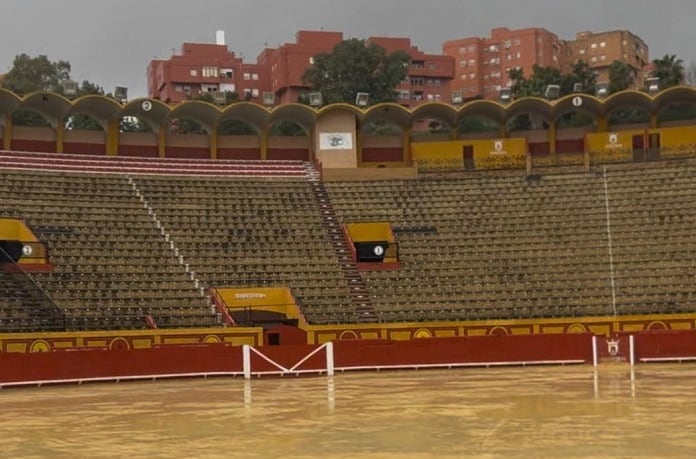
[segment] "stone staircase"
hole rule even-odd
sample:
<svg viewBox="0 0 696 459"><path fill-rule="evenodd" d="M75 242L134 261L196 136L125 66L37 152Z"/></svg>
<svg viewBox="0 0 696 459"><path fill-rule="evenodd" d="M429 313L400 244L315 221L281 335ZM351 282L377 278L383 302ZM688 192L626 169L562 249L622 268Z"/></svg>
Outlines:
<svg viewBox="0 0 696 459"><path fill-rule="evenodd" d="M323 225L328 235L346 281L350 289L350 296L360 322L366 323L377 322L378 318L372 305L367 287L357 268L349 247L342 227L333 208L326 189L315 166L308 162L305 167L308 180L317 203L320 209Z"/></svg>

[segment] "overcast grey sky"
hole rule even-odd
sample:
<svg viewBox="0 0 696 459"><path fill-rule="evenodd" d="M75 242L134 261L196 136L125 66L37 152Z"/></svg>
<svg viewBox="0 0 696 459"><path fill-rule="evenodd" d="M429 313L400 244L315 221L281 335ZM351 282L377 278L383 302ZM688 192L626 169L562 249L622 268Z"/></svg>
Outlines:
<svg viewBox="0 0 696 459"><path fill-rule="evenodd" d="M184 42L214 42L216 29L225 30L227 45L247 60L254 61L266 42L270 47L293 41L297 29L319 29L343 31L346 37L364 38L372 35L411 36L413 44L427 52L440 53L442 41L467 36L487 36L491 28L502 26L517 28L543 26L568 40L581 30L602 31L616 29L629 29L645 40L650 48L651 59L668 53L676 54L688 63L696 58L696 0L200 0L196 2L174 0L0 0L0 74L10 69L14 56L23 52L33 55L46 54L53 60L63 59L71 62L73 79L87 79L101 85L109 92L117 85L129 86L131 97L146 95L146 68L150 58L168 58Z"/></svg>

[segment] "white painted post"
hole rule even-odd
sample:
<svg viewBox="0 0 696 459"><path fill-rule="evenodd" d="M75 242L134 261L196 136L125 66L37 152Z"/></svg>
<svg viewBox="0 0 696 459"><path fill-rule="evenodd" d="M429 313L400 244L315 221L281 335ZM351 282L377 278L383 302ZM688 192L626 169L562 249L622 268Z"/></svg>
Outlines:
<svg viewBox="0 0 696 459"><path fill-rule="evenodd" d="M251 368L250 345L243 345L243 366L244 378L248 380L251 379Z"/></svg>
<svg viewBox="0 0 696 459"><path fill-rule="evenodd" d="M598 366L598 357L597 340L597 336L593 334L592 339L592 350L593 362L593 366L596 367Z"/></svg>
<svg viewBox="0 0 696 459"><path fill-rule="evenodd" d="M634 335L630 335L629 338L629 354L630 366L634 366L635 362L635 350Z"/></svg>
<svg viewBox="0 0 696 459"><path fill-rule="evenodd" d="M334 353L333 342L326 342L326 358L327 376L334 376Z"/></svg>

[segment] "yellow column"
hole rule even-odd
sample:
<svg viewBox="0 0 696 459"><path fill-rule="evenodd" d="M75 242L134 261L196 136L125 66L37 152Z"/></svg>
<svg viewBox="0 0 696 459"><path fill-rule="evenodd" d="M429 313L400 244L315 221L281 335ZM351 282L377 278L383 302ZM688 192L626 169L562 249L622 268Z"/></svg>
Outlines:
<svg viewBox="0 0 696 459"><path fill-rule="evenodd" d="M309 161L315 162L316 156L316 128L317 127L313 126L308 134L308 145L309 143L308 149Z"/></svg>
<svg viewBox="0 0 696 459"><path fill-rule="evenodd" d="M268 160L268 127L262 127L260 134L260 160Z"/></svg>
<svg viewBox="0 0 696 459"><path fill-rule="evenodd" d="M10 150L11 148L13 130L12 117L8 113L5 117L4 125L3 140L3 149Z"/></svg>
<svg viewBox="0 0 696 459"><path fill-rule="evenodd" d="M120 120L118 119L109 121L107 126L106 141L106 154L110 156L115 156L118 154L119 140L119 136Z"/></svg>
<svg viewBox="0 0 696 459"><path fill-rule="evenodd" d="M556 120L549 122L548 132L549 152L551 157L555 159L556 153L556 140L557 136L556 127Z"/></svg>
<svg viewBox="0 0 696 459"><path fill-rule="evenodd" d="M158 147L159 157L163 159L166 155L166 128L163 124L159 127L158 136Z"/></svg>
<svg viewBox="0 0 696 459"><path fill-rule="evenodd" d="M356 163L359 167L363 162L362 143L362 129L360 123L356 122L356 139L355 145L356 159Z"/></svg>
<svg viewBox="0 0 696 459"><path fill-rule="evenodd" d="M402 141L403 155L402 159L404 163L409 164L411 163L410 135L410 130L405 128L404 128L402 132Z"/></svg>
<svg viewBox="0 0 696 459"><path fill-rule="evenodd" d="M608 119L606 115L601 115L597 117L596 122L596 132L607 132L608 130Z"/></svg>
<svg viewBox="0 0 696 459"><path fill-rule="evenodd" d="M450 140L458 140L459 136L458 127L457 125L453 125L455 126L451 127L450 134Z"/></svg>
<svg viewBox="0 0 696 459"><path fill-rule="evenodd" d="M64 153L64 122L65 122L62 118L58 118L56 125L56 153Z"/></svg>
<svg viewBox="0 0 696 459"><path fill-rule="evenodd" d="M507 128L505 123L502 123L499 128L499 138L507 138L508 136Z"/></svg>
<svg viewBox="0 0 696 459"><path fill-rule="evenodd" d="M217 126L213 126L212 128L212 132L210 134L210 158L213 159L217 159L218 147L218 133Z"/></svg>

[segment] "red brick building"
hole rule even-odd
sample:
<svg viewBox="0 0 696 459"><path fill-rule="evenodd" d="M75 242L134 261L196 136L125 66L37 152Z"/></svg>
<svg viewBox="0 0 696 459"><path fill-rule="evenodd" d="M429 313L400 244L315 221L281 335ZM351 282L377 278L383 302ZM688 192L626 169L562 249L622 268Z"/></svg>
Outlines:
<svg viewBox="0 0 696 459"><path fill-rule="evenodd" d="M183 43L180 53L166 60L152 60L149 64L147 73L149 97L157 98L164 101L175 103L206 93L236 92L242 97L247 97L253 100L260 100L264 91L268 91L270 84L270 72L268 67L264 65L245 63L223 44L207 44Z"/></svg>
<svg viewBox="0 0 696 459"><path fill-rule="evenodd" d="M271 77L269 90L275 94L276 103L284 103L297 102L299 96L306 92L308 88L302 81L302 76L307 68L312 64L314 56L320 53L329 52L339 43L343 40L343 33L328 31L297 31L295 43L286 43L277 48L265 48L257 58L257 63L270 69Z"/></svg>
<svg viewBox="0 0 696 459"><path fill-rule="evenodd" d="M148 88L149 96L174 103L179 102L206 92L215 93L228 91L237 93L261 104L275 104L295 102L310 89L302 82L302 76L313 61L313 57L322 52L329 52L344 39L343 33L328 31L297 31L295 43L287 43L275 48L266 48L259 55L255 64L245 63L223 44L201 44L185 43L180 53L166 60L152 60L148 67ZM407 52L411 57L409 68L409 77L398 87L400 104L410 106L429 101L448 101L451 93L450 82L454 75L454 59L448 56L427 54L412 45L409 38L371 37L366 42L381 45L390 53L399 50Z"/></svg>
<svg viewBox="0 0 696 459"><path fill-rule="evenodd" d="M606 83L609 79L608 74L609 66L616 60L626 63L634 72L636 88L641 87L646 66L650 64L648 47L642 39L629 31L625 30L616 30L597 33L587 31L577 32L575 40L567 41L566 46L564 60L571 65L579 60L584 60L598 73L598 81Z"/></svg>
<svg viewBox="0 0 696 459"><path fill-rule="evenodd" d="M402 84L397 87L399 104L410 106L414 106L424 102L441 101L450 102L451 89L450 85L454 75L454 59L446 55L427 54L412 45L409 38L375 37L370 37L367 42L376 44L382 47L389 53L400 51L406 52L411 57L408 72L408 77Z"/></svg>
<svg viewBox="0 0 696 459"><path fill-rule="evenodd" d="M531 75L533 65L548 66L560 68L564 43L554 33L542 28L529 28L514 30L502 27L493 29L489 38L471 37L447 41L443 45L443 53L455 59L455 75L451 86L454 92L460 92L463 98L482 96L486 98L496 98L500 89L509 86L508 71L513 68L522 68L527 76Z"/></svg>

